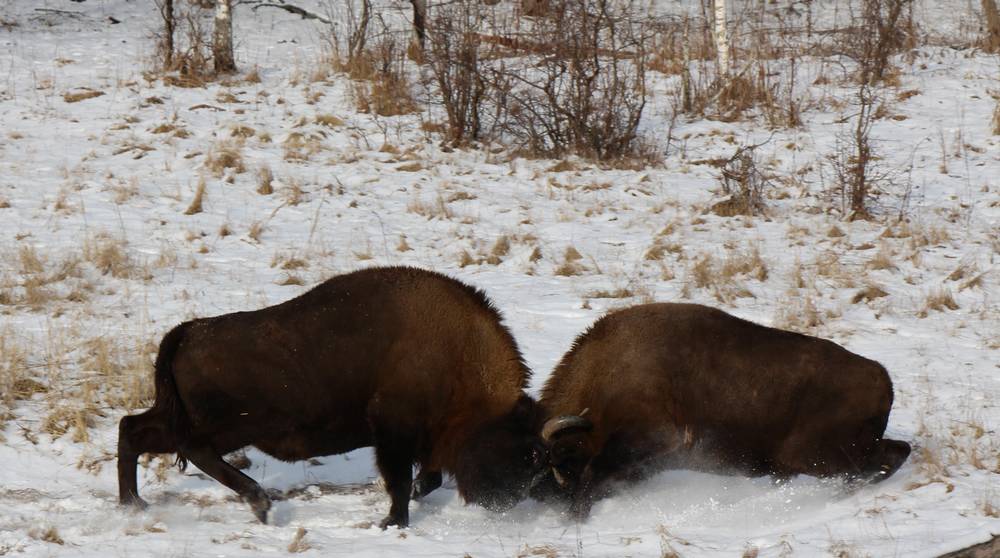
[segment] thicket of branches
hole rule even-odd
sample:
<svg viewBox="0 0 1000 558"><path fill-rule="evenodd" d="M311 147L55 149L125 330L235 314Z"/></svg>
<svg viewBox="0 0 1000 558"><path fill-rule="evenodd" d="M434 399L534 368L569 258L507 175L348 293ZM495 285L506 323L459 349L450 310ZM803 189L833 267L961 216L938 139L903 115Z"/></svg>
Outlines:
<svg viewBox="0 0 1000 558"><path fill-rule="evenodd" d="M831 65L840 75L819 78L857 89L853 94L840 94L849 111L836 153L828 155L845 215L866 217L886 174L875 173L871 163L880 159L871 136L886 97L882 88L897 83L894 57L916 45L921 35L913 21L913 0L848 0L846 15L827 28L817 27L813 2L728 2L702 0L671 16L656 16L636 0L519 0L519 5L476 0L450 0L438 3L410 0L408 5L373 4L373 0L325 0L325 11L312 13L289 0L229 0L249 9L276 8L327 24L336 70L346 72L354 81L352 86L359 110L384 116L421 112L427 132L440 133L449 145L500 145L513 154L550 157L573 155L604 161L647 156L639 131L648 96L647 81L652 70L667 75L674 101L670 129L652 132L666 139L657 146L661 153L669 151L677 118L752 119L773 128L802 126L802 114L814 105L808 90L819 82L799 80L804 57L837 61ZM164 19L160 47L164 69L196 76L215 59L206 36L206 12L224 0L156 0ZM740 147L724 173L724 190L740 200L739 213L760 213L763 209L762 189L767 184L749 151ZM975 44L987 50L1000 50L1000 20L993 0L982 0L983 40Z"/></svg>

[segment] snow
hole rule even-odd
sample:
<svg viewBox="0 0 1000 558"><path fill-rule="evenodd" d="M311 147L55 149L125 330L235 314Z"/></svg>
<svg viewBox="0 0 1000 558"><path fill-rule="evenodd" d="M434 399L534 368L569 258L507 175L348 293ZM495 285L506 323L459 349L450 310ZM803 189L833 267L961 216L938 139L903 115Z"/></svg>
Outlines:
<svg viewBox="0 0 1000 558"><path fill-rule="evenodd" d="M379 118L355 111L348 78L338 74L312 79L325 54L321 25L275 10L234 9L238 65L257 69L262 81L171 88L150 73L156 15L151 1L95 0L77 3L44 0L0 4L0 17L18 24L0 31L0 373L21 352L21 370L50 389L0 408L0 489L0 556L245 556L288 551L300 528L302 554L336 556L710 556L936 556L1000 534L1000 311L997 266L1000 244L1000 145L990 129L998 67L996 58L972 49L927 45L897 59L901 84L889 90L889 112L906 118L879 120L874 129L884 168L895 171L898 183L882 197L876 222L845 222L838 214L827 160L851 106L816 102L799 130L766 130L759 122L680 119L663 165L639 170L613 170L575 160L575 170L551 171L555 161L508 158L480 149L445 149L419 127L419 115ZM268 489L295 494L275 504L273 523L261 526L230 491L191 468L182 474L157 458L141 469L140 492L152 505L141 514L118 509L114 458L118 419L131 411L120 400L136 378L148 379L153 348L163 333L185 319L259 307L289 299L329 275L378 264L410 264L439 270L485 289L502 311L535 374L530 389L535 394L574 337L608 309L649 300L694 300L766 324L804 329L885 364L895 381L896 399L886 435L914 444L914 454L892 478L852 492L834 481L734 477L668 470L596 504L591 519L577 525L556 509L528 500L503 515L463 504L451 483L411 506L411 528L382 531L374 526L389 508L367 449L288 465L250 449L250 474ZM762 141L775 134L760 154L786 182L774 185L767 218L721 218L704 211L717 197L717 168L693 162L732 154L736 144ZM693 262L707 254L719 264L756 248L769 269L765 279L737 275L735 287L699 288L693 284ZM966 2L918 2L917 21L937 37L964 37L974 21ZM214 174L204 162L238 124L258 131L240 147L246 172ZM653 82L643 130L662 141L670 113L669 78ZM284 143L293 133L316 138L321 149L304 161L286 160ZM60 410L87 412L87 440L79 440L71 418L62 434L52 428ZM482 260L505 234L512 247L499 264L459 265L463 252ZM561 276L555 273L570 245L583 254L581 275ZM927 295L943 288L954 294L957 310L924 310ZM799 71L804 84L839 71L813 61ZM852 304L856 291L872 282L889 296ZM256 194L260 167L273 171L275 194ZM202 178L206 185L202 213L184 215ZM69 104L62 95L86 87L105 95ZM894 270L867 265L880 249L893 253ZM658 261L644 258L655 242L678 245ZM98 256L109 245L127 257L116 266ZM187 130L187 138L152 131L165 122ZM834 84L819 93L847 99L850 87ZM314 121L327 113L346 122L333 128ZM630 298L601 298L598 293L628 288ZM821 318L816 326L801 325L811 305ZM907 180L913 189L905 205L900 193ZM29 271L32 252L43 271ZM78 12L77 17L37 8ZM828 236L834 225L846 236Z"/></svg>

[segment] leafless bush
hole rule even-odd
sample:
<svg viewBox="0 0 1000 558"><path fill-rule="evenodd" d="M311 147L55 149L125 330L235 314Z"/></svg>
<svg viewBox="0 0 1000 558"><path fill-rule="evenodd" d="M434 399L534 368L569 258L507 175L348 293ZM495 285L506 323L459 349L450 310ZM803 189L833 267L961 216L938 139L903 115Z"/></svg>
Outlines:
<svg viewBox="0 0 1000 558"><path fill-rule="evenodd" d="M637 145L636 131L646 102L645 68L647 31L636 17L636 6L628 2L616 3L611 0L563 0L553 10L553 16L540 21L535 33L550 49L540 60L531 56L536 64L534 71L511 74L513 86L508 103L507 131L532 153L558 157L570 151L602 161L632 155Z"/></svg>
<svg viewBox="0 0 1000 558"><path fill-rule="evenodd" d="M487 104L488 87L498 82L487 79L487 67L481 63L481 45L480 34L482 30L483 16L479 2L467 0L444 6L436 11L431 19L431 32L426 58L448 122L448 140L454 145L479 140Z"/></svg>
<svg viewBox="0 0 1000 558"><path fill-rule="evenodd" d="M861 0L860 13L856 15L852 27L841 34L840 51L856 62L858 83L874 85L887 79L890 66L889 58L913 41L916 33L912 15L912 0Z"/></svg>
<svg viewBox="0 0 1000 558"><path fill-rule="evenodd" d="M877 186L889 182L890 178L888 173L878 168L876 164L877 158L871 136L871 130L875 120L875 111L880 99L876 92L866 83L861 83L857 90L857 113L850 133L837 135L837 152L833 157L833 166L836 177L836 187L841 199L842 210L851 220L870 218L869 203Z"/></svg>
<svg viewBox="0 0 1000 558"><path fill-rule="evenodd" d="M357 54L348 69L348 73L357 80L354 85L354 98L359 111L384 116L391 116L411 113L418 109L411 93L410 84L406 69L406 42L395 32L383 27L382 32L374 38L369 48Z"/></svg>
<svg viewBox="0 0 1000 558"><path fill-rule="evenodd" d="M712 212L722 216L745 215L759 215L765 213L764 192L770 185L768 178L758 167L755 149L763 144L755 144L738 148L734 154L723 166L719 180L727 199L713 205Z"/></svg>

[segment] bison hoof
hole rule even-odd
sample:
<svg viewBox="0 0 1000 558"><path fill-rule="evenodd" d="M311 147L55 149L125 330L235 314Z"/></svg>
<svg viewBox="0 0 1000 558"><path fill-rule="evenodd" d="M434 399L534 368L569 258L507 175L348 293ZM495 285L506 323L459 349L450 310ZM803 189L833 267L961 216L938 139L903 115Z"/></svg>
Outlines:
<svg viewBox="0 0 1000 558"><path fill-rule="evenodd" d="M268 514L271 507L271 503L269 498L265 494L261 493L248 498L248 501L255 516L262 524L268 524Z"/></svg>
<svg viewBox="0 0 1000 558"><path fill-rule="evenodd" d="M148 508L148 503L136 495L128 495L120 498L120 505L123 507L130 508L137 511L142 511Z"/></svg>
<svg viewBox="0 0 1000 558"><path fill-rule="evenodd" d="M391 526L396 526L401 529L408 527L408 518L404 517L395 517L392 515L388 515L379 523L380 529L385 530Z"/></svg>

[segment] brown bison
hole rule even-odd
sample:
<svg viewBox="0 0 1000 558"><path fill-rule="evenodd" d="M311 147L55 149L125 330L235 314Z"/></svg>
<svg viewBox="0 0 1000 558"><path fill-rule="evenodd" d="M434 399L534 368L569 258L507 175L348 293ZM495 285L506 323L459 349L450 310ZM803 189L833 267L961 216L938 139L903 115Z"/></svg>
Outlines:
<svg viewBox="0 0 1000 558"><path fill-rule="evenodd" d="M536 497L568 497L573 515L586 517L594 499L607 494L613 481L635 481L659 469L684 467L711 471L786 476L802 473L819 476L845 474L855 479L877 481L891 475L910 454L908 443L882 438L894 396L889 375L879 363L851 353L831 341L757 325L712 308L693 304L648 304L610 313L577 338L544 387L540 403L551 418L541 434L550 446L551 476L531 491Z"/></svg>
<svg viewBox="0 0 1000 558"><path fill-rule="evenodd" d="M261 486L222 459L223 454L251 445L279 459L290 461L346 452L363 446L374 446L377 465L391 499L390 512L380 525L408 525L408 501L441 485L442 471L453 475L462 498L497 511L508 508L524 497L533 476L545 468L545 449L538 436L540 409L523 391L531 374L498 311L481 291L440 274L410 267L369 268L330 279L295 299L263 309L189 321L174 328L162 339L155 365L155 403L148 411L121 419L118 446L118 475L120 503L143 506L136 484L137 457L144 453L176 453L182 466L188 461L247 500L258 519L264 523L271 503ZM413 464L420 464L420 474L413 489Z"/></svg>

